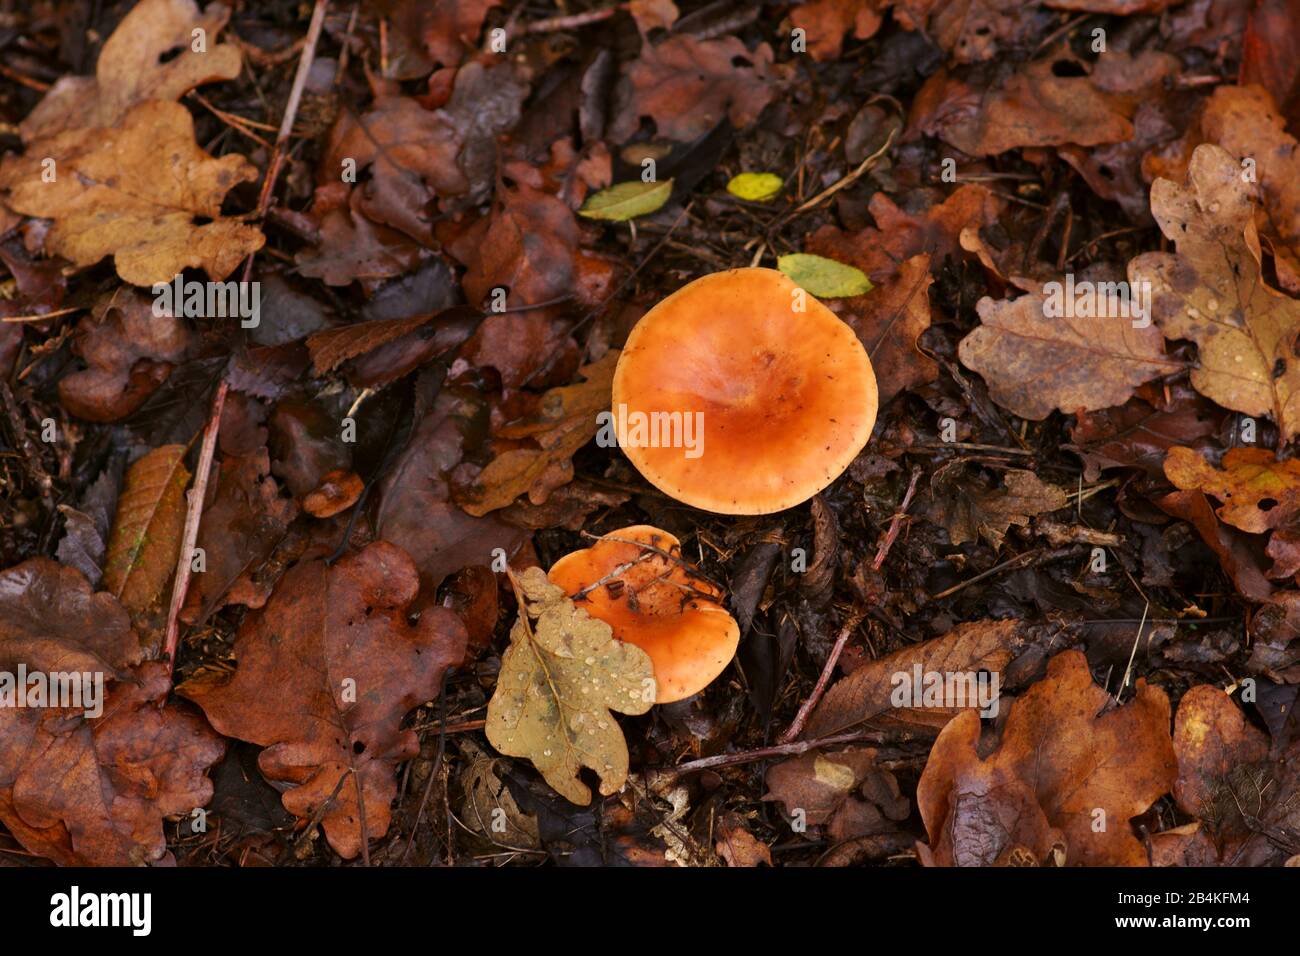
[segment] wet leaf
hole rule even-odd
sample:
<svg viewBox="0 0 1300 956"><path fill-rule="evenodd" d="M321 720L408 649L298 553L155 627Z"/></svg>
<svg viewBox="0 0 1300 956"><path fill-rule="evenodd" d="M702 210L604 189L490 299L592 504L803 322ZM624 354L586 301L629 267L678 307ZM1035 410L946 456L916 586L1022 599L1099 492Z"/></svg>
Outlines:
<svg viewBox="0 0 1300 956"><path fill-rule="evenodd" d="M489 704L486 731L490 743L501 753L530 759L553 789L575 804L589 804L592 791L577 777L582 767L590 767L599 777L602 796L618 792L627 778L629 756L622 732L610 711L631 714L646 713L655 699L653 670L649 655L633 645L614 640L610 626L575 608L562 589L549 583L540 568L530 568L516 578L521 601L520 614L511 632L511 644L503 656L496 689Z"/></svg>
<svg viewBox="0 0 1300 956"><path fill-rule="evenodd" d="M843 298L864 295L874 287L870 280L858 268L812 254L797 253L781 256L778 260L778 269L811 294L820 298Z"/></svg>
<svg viewBox="0 0 1300 956"><path fill-rule="evenodd" d="M1230 449L1223 456L1221 469L1216 468L1200 454L1188 448L1174 447L1169 449L1164 465L1165 476L1181 490L1198 490L1223 502L1216 512L1222 520L1244 531L1258 533L1281 527L1291 528L1300 512L1300 462L1293 460L1278 461L1275 454L1267 449L1242 447Z"/></svg>
<svg viewBox="0 0 1300 956"><path fill-rule="evenodd" d="M577 214L592 219L621 222L655 212L667 202L672 192L673 180L669 179L662 182L646 182L635 180L616 184L589 196Z"/></svg>
<svg viewBox="0 0 1300 956"><path fill-rule="evenodd" d="M135 615L143 613L157 601L175 570L180 549L186 509L185 491L191 477L183 462L187 451L184 445L165 445L151 451L128 468L122 494L119 499L104 570L104 587Z"/></svg>

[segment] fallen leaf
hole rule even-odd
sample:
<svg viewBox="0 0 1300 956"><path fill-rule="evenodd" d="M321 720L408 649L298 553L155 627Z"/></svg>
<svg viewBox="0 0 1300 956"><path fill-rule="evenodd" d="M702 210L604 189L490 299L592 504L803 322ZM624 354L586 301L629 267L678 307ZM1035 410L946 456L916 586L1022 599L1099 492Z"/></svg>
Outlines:
<svg viewBox="0 0 1300 956"><path fill-rule="evenodd" d="M185 519L185 491L191 477L183 462L188 449L182 445L165 445L154 449L130 466L118 504L104 568L103 587L136 616L145 612L157 601L176 568Z"/></svg>
<svg viewBox="0 0 1300 956"><path fill-rule="evenodd" d="M726 187L728 192L746 201L763 202L774 198L784 186L784 180L776 174L767 172L755 173L740 173L731 178Z"/></svg>
<svg viewBox="0 0 1300 956"><path fill-rule="evenodd" d="M163 824L165 819L188 815L211 800L213 789L206 772L224 756L225 744L190 707L164 703L172 684L168 667L157 661L141 665L130 680L107 686L101 715L89 720L77 709L0 708L0 819L16 839L29 850L65 866L134 866L172 863Z"/></svg>
<svg viewBox="0 0 1300 956"><path fill-rule="evenodd" d="M616 222L621 222L656 212L667 202L672 192L673 180L669 179L662 182L634 180L617 184L590 195L577 213L586 218Z"/></svg>
<svg viewBox="0 0 1300 956"><path fill-rule="evenodd" d="M1132 317L1133 305L1125 306L1118 297L1108 297L1095 303L1102 315L1048 315L1050 299L1046 295L1030 293L1013 300L980 299L976 306L982 323L960 342L958 352L961 362L985 378L992 400L1023 418L1041 420L1057 409L1067 412L1101 409L1125 403L1139 384L1180 369L1183 364L1166 357L1163 336L1147 315L1145 319ZM1066 298L1067 312L1088 311L1075 309Z"/></svg>
<svg viewBox="0 0 1300 956"><path fill-rule="evenodd" d="M551 389L542 397L540 413L533 419L514 423L499 431L500 437L511 439L530 439L537 447L514 448L500 453L478 474L472 486L458 495L458 501L468 514L478 517L505 507L525 493L534 505L543 504L554 489L568 483L573 478L572 455L595 436L598 426L596 414L609 409L613 375L620 353L612 349L599 361L583 367L580 371L586 380L578 384Z"/></svg>
<svg viewBox="0 0 1300 956"><path fill-rule="evenodd" d="M905 212L883 193L874 193L868 205L876 226L849 233L829 225L820 228L805 241L807 251L856 266L877 283L899 270L904 262L922 253L929 255L932 267L939 268L949 256L961 255L960 236L962 230L969 227L977 228L995 223L1002 208L1002 201L985 187L978 184L964 184L941 203L928 207L922 215Z"/></svg>
<svg viewBox="0 0 1300 956"><path fill-rule="evenodd" d="M233 648L239 665L233 674L202 671L177 688L177 693L198 703L219 733L266 747L257 762L268 779L286 784L282 797L285 808L302 820L319 818L331 847L346 860L361 853L363 833L372 841L386 835L397 790L395 767L420 753L416 731L402 728L403 717L413 708L438 696L445 669L463 659L466 637L458 618L445 608L427 608L414 625L405 613L419 590L419 577L409 556L391 544L377 542L328 566L322 559L299 563L283 576L265 607L246 616Z"/></svg>
<svg viewBox="0 0 1300 956"><path fill-rule="evenodd" d="M869 748L853 748L848 750L805 754L782 761L768 769L765 779L768 790L762 799L780 801L784 806L786 816L812 826L826 826L829 839L838 842L890 831L895 828L895 822L907 818L911 804L899 794L897 783L891 775L876 766L877 752ZM880 808L872 797L885 805Z"/></svg>
<svg viewBox="0 0 1300 956"><path fill-rule="evenodd" d="M219 474L212 476L216 486L215 495L203 511L196 544L204 551L205 571L193 575L180 618L186 624L203 623L216 610L229 604L240 604L252 608L263 606L269 594L265 588L253 583L252 575L268 558L283 538L298 510L294 500L280 495L276 480L271 476L268 451L263 447L251 455L222 459Z"/></svg>
<svg viewBox="0 0 1300 956"><path fill-rule="evenodd" d="M1166 402L1163 396L1136 397L1123 405L1097 411L1077 413L1070 432L1072 443L1070 449L1080 455L1085 463L1084 480L1095 483L1102 471L1118 467L1136 467L1153 477L1162 477L1165 457L1171 447L1180 445L1198 448L1210 444L1209 440L1219 432L1227 413L1200 396L1186 384L1173 383L1168 386L1170 401Z"/></svg>
<svg viewBox="0 0 1300 956"><path fill-rule="evenodd" d="M147 400L188 352L193 339L183 319L168 315L154 316L150 297L131 289L120 289L116 293L100 298L89 315L78 323L72 351L86 361L87 368L64 376L59 382L59 396L65 407L77 417L96 422L116 421L128 416Z"/></svg>
<svg viewBox="0 0 1300 956"><path fill-rule="evenodd" d="M716 831L715 852L731 867L756 867L762 865L771 866L772 862L770 848L752 835L739 819L729 816L720 821Z"/></svg>
<svg viewBox="0 0 1300 956"><path fill-rule="evenodd" d="M734 128L743 128L755 120L776 93L772 49L762 42L751 52L735 35L701 40L687 34L677 34L657 44L644 44L639 58L626 69L615 120L610 131L611 140L622 144L638 130L643 115L654 119L659 137L686 143L703 136L726 117Z"/></svg>
<svg viewBox="0 0 1300 956"><path fill-rule="evenodd" d="M1001 672L1026 642L1019 622L986 620L960 624L948 635L905 648L883 658L868 662L832 685L807 721L802 739L815 739L832 735L894 709L895 675L905 675L909 680L918 664L923 672ZM961 712L953 707L951 714Z"/></svg>
<svg viewBox="0 0 1300 956"><path fill-rule="evenodd" d="M1041 59L1004 74L981 92L942 68L930 78L914 98L909 124L925 134L935 136L971 156L992 156L1017 148L1071 144L1089 146L1126 141L1133 135L1129 105L1123 97L1100 90L1090 76L1056 75L1054 59Z"/></svg>
<svg viewBox="0 0 1300 956"><path fill-rule="evenodd" d="M582 767L589 767L599 775L601 795L614 794L625 784L629 761L626 742L610 710L628 714L644 714L654 702L654 678L650 657L635 645L614 640L610 626L575 608L561 588L550 584L541 568L529 568L516 578L521 610L511 633L511 644L502 657L496 689L489 703L485 731L490 743L503 754L530 759L552 788L574 804L588 805L593 794L578 776Z"/></svg>
<svg viewBox="0 0 1300 956"><path fill-rule="evenodd" d="M94 592L82 573L45 558L34 558L0 573L0 667L12 673L21 662L34 671L102 672L114 678L142 660L142 650L129 616L116 599L106 592Z"/></svg>
<svg viewBox="0 0 1300 956"><path fill-rule="evenodd" d="M1153 291L1152 315L1166 336L1196 341L1200 363L1191 370L1191 382L1198 391L1227 408L1250 415L1270 415L1277 423L1285 442L1300 432L1300 367L1292 348L1300 329L1300 303L1266 286L1260 273L1260 253L1249 184L1243 181L1241 167L1222 148L1204 143L1194 151L1185 187L1161 178L1152 185L1152 211L1164 234L1176 243L1178 253L1147 252L1129 262L1130 282L1149 283Z"/></svg>
<svg viewBox="0 0 1300 956"><path fill-rule="evenodd" d="M222 215L221 206L228 192L240 183L257 180L257 170L241 156L232 153L215 160L195 143L193 118L181 104L150 100L133 107L113 129L70 130L42 141L40 148L0 164L0 189L8 190L7 204L22 214L55 220L46 238L46 252L62 256L84 268L113 254L119 276L139 287L170 282L187 267L202 268L215 280L224 280L247 255L263 246L265 239L259 228ZM54 159L57 172L54 182L43 181L44 160ZM196 217L212 221L195 225Z"/></svg>
<svg viewBox="0 0 1300 956"><path fill-rule="evenodd" d="M1220 522L1216 516L1214 508L1204 494L1198 491L1177 491L1156 499L1154 503L1165 512L1189 522L1214 554L1240 593L1250 600L1258 602L1268 601L1275 590L1266 577L1248 536Z"/></svg>
<svg viewBox="0 0 1300 956"><path fill-rule="evenodd" d="M939 735L918 785L917 800L936 861L942 865L989 865L1022 839L1023 822L1039 814L1048 828L1062 834L1066 864L1147 866L1147 852L1128 823L1174 787L1178 768L1170 735L1170 705L1165 693L1138 678L1135 697L1122 707L1104 712L1111 697L1093 683L1084 654L1068 649L1049 660L1047 675L1012 704L996 748L981 759L976 749L981 725L977 714L969 710L952 720ZM1042 840L1025 844L1041 862ZM1047 836L1040 825L1035 836Z"/></svg>
<svg viewBox="0 0 1300 956"><path fill-rule="evenodd" d="M94 78L72 75L61 78L20 125L25 143L72 129L114 127L132 107L149 100L175 101L195 87L214 81L235 79L242 69L242 59L236 46L214 42L228 21L231 9L220 3L211 3L201 15L194 0L139 0L104 43L98 59ZM195 50L196 31L203 31L204 49Z"/></svg>
<svg viewBox="0 0 1300 956"><path fill-rule="evenodd" d="M1222 520L1244 531L1258 533L1281 527L1290 529L1300 512L1300 462L1293 460L1278 461L1274 453L1264 448L1237 447L1229 449L1222 457L1222 468L1216 468L1200 454L1188 448L1174 447L1169 449L1164 465L1164 472L1169 481L1182 490L1198 490L1223 502L1216 512Z"/></svg>
<svg viewBox="0 0 1300 956"><path fill-rule="evenodd" d="M896 274L883 283L874 293L850 305L851 311L846 319L866 348L876 375L880 404L882 408L898 394L933 381L938 378L938 363L919 349L918 338L930 325L930 305L928 291L932 282L929 255L922 254L905 261Z"/></svg>
<svg viewBox="0 0 1300 956"><path fill-rule="evenodd" d="M807 51L818 63L836 60L840 57L844 35L852 29L854 38L860 40L870 39L879 29L883 21L883 9L889 4L887 0L812 0L794 8L790 14L791 24L804 31L808 42Z"/></svg>
<svg viewBox="0 0 1300 956"><path fill-rule="evenodd" d="M949 539L954 546L984 538L995 550L999 549L1011 525L1028 526L1030 518L1068 507L1069 501L1063 488L1042 481L1033 472L1011 469L1004 474L1004 488L989 490L957 480L943 481L934 501L936 522L948 530Z"/></svg>
<svg viewBox="0 0 1300 956"><path fill-rule="evenodd" d="M844 298L863 295L872 290L873 284L860 269L820 256L804 253L782 255L778 260L778 269L806 291L820 298Z"/></svg>

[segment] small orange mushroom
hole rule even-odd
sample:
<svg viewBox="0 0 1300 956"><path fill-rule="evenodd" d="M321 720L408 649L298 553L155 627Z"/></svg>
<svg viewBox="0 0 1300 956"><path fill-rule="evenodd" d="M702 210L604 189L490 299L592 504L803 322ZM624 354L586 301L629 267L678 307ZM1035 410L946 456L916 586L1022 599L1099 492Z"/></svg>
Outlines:
<svg viewBox="0 0 1300 956"><path fill-rule="evenodd" d="M868 355L852 329L783 274L772 269L744 268L712 274L691 282L656 305L633 327L617 365L612 388L612 418L625 454L650 483L673 498L702 509L727 514L764 514L783 510L813 497L843 472L870 438L879 404L876 381Z"/></svg>
<svg viewBox="0 0 1300 956"><path fill-rule="evenodd" d="M648 654L654 667L657 704L679 701L700 691L722 673L736 652L740 630L734 618L721 606L722 592L680 560L680 541L668 532L646 525L637 525L610 533L588 548L565 555L551 568L548 577L593 617L610 624L615 638L636 645Z"/></svg>

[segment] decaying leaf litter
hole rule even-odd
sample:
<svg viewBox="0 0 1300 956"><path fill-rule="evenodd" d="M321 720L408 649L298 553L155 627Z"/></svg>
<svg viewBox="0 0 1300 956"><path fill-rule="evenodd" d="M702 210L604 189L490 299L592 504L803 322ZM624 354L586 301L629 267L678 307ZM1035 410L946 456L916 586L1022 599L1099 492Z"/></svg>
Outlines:
<svg viewBox="0 0 1300 956"><path fill-rule="evenodd" d="M1300 207L1295 190L1299 43L1284 2L937 4L915 0L516 5L485 1L197 4L189 0L43 4L7 16L0 49L5 158L0 163L0 672L93 669L108 681L100 717L65 708L0 708L0 858L9 864L362 865L1276 865L1299 855L1300 542L1295 469ZM690 508L649 484L618 449L594 440L628 332L649 309L692 278L748 265L779 268L848 323L872 360L880 403L873 436L844 473L807 503L776 513L728 517ZM543 575L562 557L636 526L660 528L675 545L645 555L690 572L691 598L739 629L736 659L698 695L655 704L653 657L625 638L637 615L611 627ZM156 309L152 285L188 280L260 282L260 315ZM1150 283L1148 322L1107 293L1064 316L1047 305L1069 275L1070 288ZM996 708L926 696L928 674L998 677Z"/></svg>

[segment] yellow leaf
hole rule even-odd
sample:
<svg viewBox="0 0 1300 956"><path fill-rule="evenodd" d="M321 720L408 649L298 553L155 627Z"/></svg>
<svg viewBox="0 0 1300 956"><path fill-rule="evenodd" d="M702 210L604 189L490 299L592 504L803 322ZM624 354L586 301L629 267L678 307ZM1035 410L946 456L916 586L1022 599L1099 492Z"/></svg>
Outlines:
<svg viewBox="0 0 1300 956"><path fill-rule="evenodd" d="M760 173L741 173L731 179L726 188L732 194L744 200L760 202L770 200L779 193L784 183L780 176L767 172Z"/></svg>

